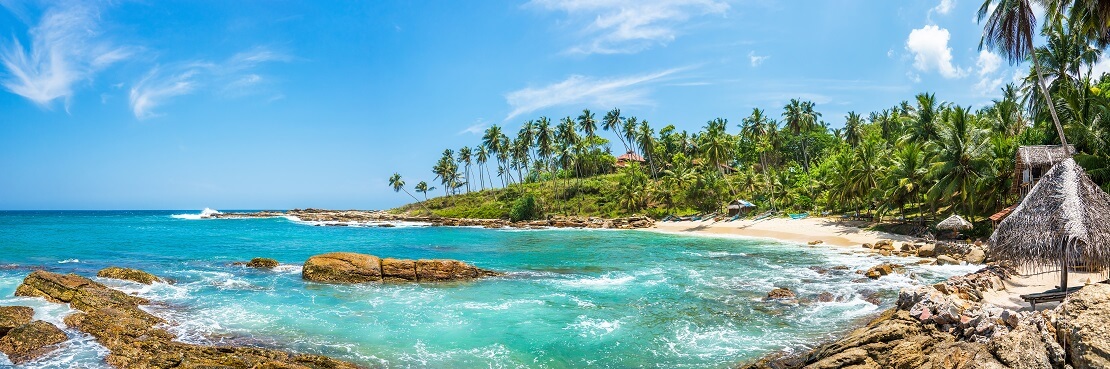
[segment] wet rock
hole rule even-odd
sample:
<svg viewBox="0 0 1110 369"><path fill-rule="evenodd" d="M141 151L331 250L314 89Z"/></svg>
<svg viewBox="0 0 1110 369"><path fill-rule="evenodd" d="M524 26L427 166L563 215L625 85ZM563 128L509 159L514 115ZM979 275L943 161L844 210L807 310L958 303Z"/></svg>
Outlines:
<svg viewBox="0 0 1110 369"><path fill-rule="evenodd" d="M900 251L907 252L914 252L916 251L918 247L914 243L908 242L903 242L900 248Z"/></svg>
<svg viewBox="0 0 1110 369"><path fill-rule="evenodd" d="M382 266L382 276L384 281L417 281L416 263L415 260L403 259L385 258L381 260Z"/></svg>
<svg viewBox="0 0 1110 369"><path fill-rule="evenodd" d="M892 251L895 249L893 243L895 241L888 239L883 239L885 240L881 240L876 243L874 248L879 250L883 250Z"/></svg>
<svg viewBox="0 0 1110 369"><path fill-rule="evenodd" d="M823 241L821 240L816 240L806 243L809 245L818 245L823 243Z"/></svg>
<svg viewBox="0 0 1110 369"><path fill-rule="evenodd" d="M767 294L767 295L764 299L765 301L770 300L786 300L795 299L796 297L794 292L786 288L775 288Z"/></svg>
<svg viewBox="0 0 1110 369"><path fill-rule="evenodd" d="M428 260L422 259L415 262L415 267L417 280L422 282L429 281L439 281L466 280L481 277L498 275L498 273L480 269L468 264L456 260L436 259Z"/></svg>
<svg viewBox="0 0 1110 369"><path fill-rule="evenodd" d="M343 252L334 252L310 257L304 264L302 271L302 278L309 281L331 283L362 283L382 280L381 261L378 257L371 255Z"/></svg>
<svg viewBox="0 0 1110 369"><path fill-rule="evenodd" d="M39 320L21 325L12 329L0 339L0 351L6 354L11 362L17 365L37 358L57 348L53 345L66 341L67 337L63 331L48 322Z"/></svg>
<svg viewBox="0 0 1110 369"><path fill-rule="evenodd" d="M960 261L948 255L942 255L937 257L936 261L933 265L960 265Z"/></svg>
<svg viewBox="0 0 1110 369"><path fill-rule="evenodd" d="M141 270L128 268L116 267L113 266L105 268L97 272L98 277L132 281L144 284L151 284L155 282L163 282L163 279Z"/></svg>
<svg viewBox="0 0 1110 369"><path fill-rule="evenodd" d="M33 315L33 309L25 306L0 306L0 336L4 336L10 330L17 327L31 322Z"/></svg>
<svg viewBox="0 0 1110 369"><path fill-rule="evenodd" d="M817 301L822 302L831 302L836 300L836 298L832 293L825 291L827 292L821 292L817 297Z"/></svg>
<svg viewBox="0 0 1110 369"><path fill-rule="evenodd" d="M973 264L981 264L985 261L986 257L985 253L982 249L978 248L973 248L962 258L967 262Z"/></svg>
<svg viewBox="0 0 1110 369"><path fill-rule="evenodd" d="M863 245L862 243L862 247L868 249L872 249L874 248L872 244L868 243L864 243Z"/></svg>
<svg viewBox="0 0 1110 369"><path fill-rule="evenodd" d="M280 264L277 260L269 258L258 257L252 259L244 265L247 267L263 269L272 269L278 266Z"/></svg>
<svg viewBox="0 0 1110 369"><path fill-rule="evenodd" d="M830 271L828 270L830 269L819 266L811 266L807 268L819 274L826 274Z"/></svg>
<svg viewBox="0 0 1110 369"><path fill-rule="evenodd" d="M885 263L872 267L862 274L872 279L877 279L883 276L889 275L896 272L901 272L904 268L902 265Z"/></svg>
<svg viewBox="0 0 1110 369"><path fill-rule="evenodd" d="M1061 317L1066 324L1057 323L1057 330L1063 330L1069 341L1068 353L1073 365L1076 369L1097 368L1110 368L1110 285L1102 284L1089 285L1070 295L1067 306L1062 305L1056 309L1056 313Z"/></svg>
<svg viewBox="0 0 1110 369"><path fill-rule="evenodd" d="M162 320L139 308L140 304L148 304L147 300L127 295L83 277L71 274L64 275L42 271L35 271L26 277L16 292L24 296L39 296L55 302L68 302L71 307L81 311L65 317L66 324L91 335L110 352L106 359L107 363L113 366L123 368L224 368L240 369L257 368L336 369L352 369L357 367L352 364L317 355L291 354L277 350L248 347L227 346L215 347L176 342L173 334L159 327ZM0 346L13 335L17 327L0 341Z"/></svg>
<svg viewBox="0 0 1110 369"><path fill-rule="evenodd" d="M935 244L925 244L917 248L916 253L918 257L936 257L935 248Z"/></svg>

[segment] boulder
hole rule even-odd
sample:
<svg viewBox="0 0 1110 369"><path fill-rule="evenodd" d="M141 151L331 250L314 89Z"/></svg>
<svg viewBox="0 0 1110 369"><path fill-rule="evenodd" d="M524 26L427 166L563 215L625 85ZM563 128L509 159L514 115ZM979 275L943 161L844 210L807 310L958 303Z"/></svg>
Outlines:
<svg viewBox="0 0 1110 369"><path fill-rule="evenodd" d="M960 265L960 261L948 255L942 255L937 257L936 261L933 265Z"/></svg>
<svg viewBox="0 0 1110 369"><path fill-rule="evenodd" d="M895 241L888 239L878 241L875 245L875 249L892 251L895 249L893 243Z"/></svg>
<svg viewBox="0 0 1110 369"><path fill-rule="evenodd" d="M775 288L767 294L767 295L764 299L765 301L770 300L789 300L797 298L794 292L786 288Z"/></svg>
<svg viewBox="0 0 1110 369"><path fill-rule="evenodd" d="M823 241L821 240L816 240L808 242L808 245L818 245L823 243Z"/></svg>
<svg viewBox="0 0 1110 369"><path fill-rule="evenodd" d="M1041 338L1041 334L1035 328L1028 325L1022 325L1017 328L989 342L988 349L1001 363L1011 368L1030 369L1049 369L1053 367L1048 358L1048 353L1044 342Z"/></svg>
<svg viewBox="0 0 1110 369"><path fill-rule="evenodd" d="M917 248L916 252L918 257L932 257L936 256L935 251L935 244L924 244Z"/></svg>
<svg viewBox="0 0 1110 369"><path fill-rule="evenodd" d="M868 243L864 243L863 245L862 243L862 247L868 249L872 249L874 248L872 244Z"/></svg>
<svg viewBox="0 0 1110 369"><path fill-rule="evenodd" d="M1068 338L1069 343L1068 350L1069 357L1075 369L1100 368L1110 368L1110 285L1104 284L1097 284L1087 286L1070 295L1067 306L1062 305L1056 309L1058 314L1063 316L1066 325L1057 320L1057 330L1062 329Z"/></svg>
<svg viewBox="0 0 1110 369"><path fill-rule="evenodd" d="M313 256L305 261L302 271L302 278L309 281L331 283L362 283L382 280L381 261L377 256L345 252L334 252Z"/></svg>
<svg viewBox="0 0 1110 369"><path fill-rule="evenodd" d="M405 259L384 258L381 262L382 277L383 281L417 281L416 263L415 260Z"/></svg>
<svg viewBox="0 0 1110 369"><path fill-rule="evenodd" d="M57 348L55 345L67 340L67 336L62 330L50 323L39 320L18 326L12 329L0 339L0 351L6 354L11 362L18 365L37 358Z"/></svg>
<svg viewBox="0 0 1110 369"><path fill-rule="evenodd" d="M910 242L903 242L900 248L900 251L907 252L911 252L916 251L917 247L918 246Z"/></svg>
<svg viewBox="0 0 1110 369"><path fill-rule="evenodd" d="M114 267L115 266L105 268L97 272L98 277L132 281L144 284L151 284L155 282L163 282L163 279L141 270L128 268Z"/></svg>
<svg viewBox="0 0 1110 369"><path fill-rule="evenodd" d="M251 268L268 269L272 269L278 266L279 262L275 259L258 257L252 259L244 265Z"/></svg>
<svg viewBox="0 0 1110 369"><path fill-rule="evenodd" d="M4 336L10 330L17 327L31 322L33 315L33 309L25 306L0 306L0 336Z"/></svg>
<svg viewBox="0 0 1110 369"><path fill-rule="evenodd" d="M438 259L424 259L415 261L415 270L418 281L439 281L462 280L477 278L479 273L477 268L456 260Z"/></svg>
<svg viewBox="0 0 1110 369"><path fill-rule="evenodd" d="M964 257L965 261L972 264L981 264L985 262L986 256L985 252L979 248L972 248Z"/></svg>
<svg viewBox="0 0 1110 369"><path fill-rule="evenodd" d="M885 263L872 267L865 272L863 274L869 278L874 279L878 279L879 277L887 275L903 270L903 265Z"/></svg>

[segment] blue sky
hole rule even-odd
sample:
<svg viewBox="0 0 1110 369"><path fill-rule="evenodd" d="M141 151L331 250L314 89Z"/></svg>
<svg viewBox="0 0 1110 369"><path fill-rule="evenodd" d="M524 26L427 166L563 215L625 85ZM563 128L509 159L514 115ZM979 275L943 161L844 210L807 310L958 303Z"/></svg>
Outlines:
<svg viewBox="0 0 1110 369"><path fill-rule="evenodd" d="M1000 86L1014 79L1015 70L993 54L977 50L981 28L974 21L978 0L849 1L610 0L285 2L203 1L24 2L0 0L0 209L122 209L388 208L409 200L386 186L389 174L400 171L410 185L433 178L430 168L443 149L478 144L480 130L495 123L515 132L521 122L544 115L556 119L589 108L601 113L615 107L660 127L668 124L694 131L716 116L729 119L731 131L756 106L776 117L791 97L813 100L826 121L839 127L848 111L868 112L892 106L924 90L961 105L980 105L997 96Z"/></svg>

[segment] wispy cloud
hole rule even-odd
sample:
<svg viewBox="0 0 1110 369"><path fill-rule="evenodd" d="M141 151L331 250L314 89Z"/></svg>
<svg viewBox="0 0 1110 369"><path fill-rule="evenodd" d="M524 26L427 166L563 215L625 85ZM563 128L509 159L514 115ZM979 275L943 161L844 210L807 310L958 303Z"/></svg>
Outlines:
<svg viewBox="0 0 1110 369"><path fill-rule="evenodd" d="M0 60L6 73L0 83L11 92L24 97L43 107L49 107L54 100L64 99L68 108L69 99L74 95L74 85L80 82L91 80L98 72L111 65L126 59L132 55L132 49L114 45L99 33L99 9L81 4L68 4L47 9L37 23L31 26L28 32L30 44L25 47L16 37L0 48ZM9 7L14 13L19 11Z"/></svg>
<svg viewBox="0 0 1110 369"><path fill-rule="evenodd" d="M467 127L457 134L480 134L484 133L485 129L490 126L490 122L486 121L483 119L479 119L473 124Z"/></svg>
<svg viewBox="0 0 1110 369"><path fill-rule="evenodd" d="M200 60L178 63L163 67L155 67L148 72L146 76L133 85L130 91L130 102L133 113L140 120L160 115L153 109L164 104L172 98L193 93L203 88L212 88L229 96L240 96L252 94L256 88L266 82L265 77L252 71L262 64L272 62L280 62L292 60L289 56L262 47L258 47L236 54L222 62L211 62Z"/></svg>
<svg viewBox="0 0 1110 369"><path fill-rule="evenodd" d="M998 75L1006 73L995 73L1000 70L1003 61L999 55L987 50L981 50L976 63L979 80L972 88L981 96L994 96L999 94L999 89L1001 86L1004 78Z"/></svg>
<svg viewBox="0 0 1110 369"><path fill-rule="evenodd" d="M756 54L755 51L751 51L748 55L752 67L757 67L761 65L764 61L771 57L769 56L761 56Z"/></svg>
<svg viewBox="0 0 1110 369"><path fill-rule="evenodd" d="M966 70L957 66L952 63L952 53L948 43L950 36L949 30L933 25L927 25L919 29L913 29L906 40L906 49L912 53L914 58L913 66L920 71L925 72L936 70L945 78L951 79L963 77L967 74Z"/></svg>
<svg viewBox="0 0 1110 369"><path fill-rule="evenodd" d="M718 0L532 0L527 5L551 11L563 11L571 18L567 25L579 30L581 37L585 39L581 44L572 47L565 51L575 54L604 54L635 53L674 40L681 31L682 24L695 17L707 15L723 15L729 8L728 3Z"/></svg>
<svg viewBox="0 0 1110 369"><path fill-rule="evenodd" d="M650 84L689 68L676 68L648 74L615 78L601 78L573 75L563 81L541 87L530 87L508 93L505 100L513 109L504 120L509 120L515 117L549 107L587 104L604 107L649 105Z"/></svg>

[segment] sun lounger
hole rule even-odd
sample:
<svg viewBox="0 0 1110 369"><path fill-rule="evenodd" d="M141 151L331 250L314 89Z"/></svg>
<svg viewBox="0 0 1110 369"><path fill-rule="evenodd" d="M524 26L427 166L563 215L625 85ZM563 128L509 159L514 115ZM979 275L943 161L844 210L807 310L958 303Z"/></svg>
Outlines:
<svg viewBox="0 0 1110 369"><path fill-rule="evenodd" d="M1041 302L1062 301L1067 295L1079 290L1084 286L1069 287L1066 292L1062 291L1058 288L1044 292L1024 295L1019 296L1024 300L1030 303L1033 310L1036 310L1036 303Z"/></svg>

